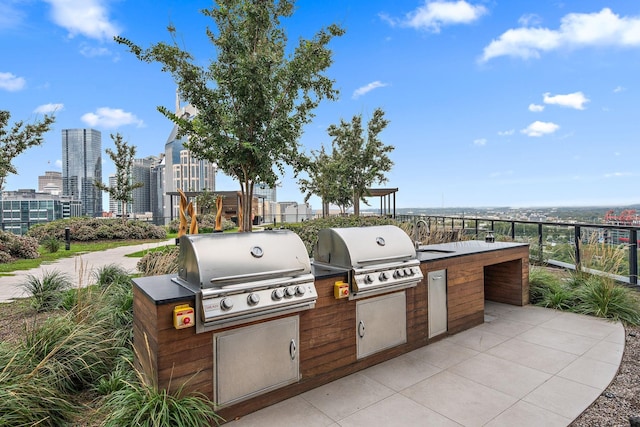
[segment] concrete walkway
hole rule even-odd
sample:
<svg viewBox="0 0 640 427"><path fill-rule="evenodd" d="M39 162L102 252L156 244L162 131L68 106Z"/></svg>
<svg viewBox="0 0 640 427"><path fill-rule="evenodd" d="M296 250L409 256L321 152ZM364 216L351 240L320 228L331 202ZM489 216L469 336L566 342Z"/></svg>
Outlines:
<svg viewBox="0 0 640 427"><path fill-rule="evenodd" d="M70 276L76 284L86 285L92 281L92 272L96 269L109 264L115 264L132 273L136 271L136 265L140 258L132 258L125 255L160 246L175 244L174 238L161 242L119 247L102 251L87 253L68 258L64 258L48 264L42 264L37 268L9 273L13 276L0 276L0 302L7 302L17 298L25 297L22 285L30 274L41 278L45 271L59 271Z"/></svg>
<svg viewBox="0 0 640 427"><path fill-rule="evenodd" d="M484 324L304 393L226 424L230 427L296 427L300 426L363 427L479 426L530 427L567 426L599 396L616 375L624 351L625 333L623 325L591 317L532 306L516 307L487 301Z"/></svg>

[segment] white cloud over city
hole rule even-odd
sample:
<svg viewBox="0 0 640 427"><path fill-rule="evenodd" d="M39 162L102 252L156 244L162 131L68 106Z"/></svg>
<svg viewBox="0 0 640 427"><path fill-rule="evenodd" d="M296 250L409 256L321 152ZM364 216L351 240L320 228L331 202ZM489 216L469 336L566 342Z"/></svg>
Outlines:
<svg viewBox="0 0 640 427"><path fill-rule="evenodd" d="M571 49L589 47L640 47L640 17L621 17L608 8L604 8L600 12L592 13L571 13L564 16L561 20L560 27L556 30L545 28L524 26L506 31L484 48L481 61L485 62L497 57L504 56L518 57L524 59L539 58L542 53L560 49Z"/></svg>
<svg viewBox="0 0 640 427"><path fill-rule="evenodd" d="M486 145L487 141L487 139L485 138L479 138L474 140L473 139L473 144L477 146L482 146Z"/></svg>
<svg viewBox="0 0 640 427"><path fill-rule="evenodd" d="M121 109L114 109L106 107L102 107L97 109L95 113L86 113L80 118L83 122L92 127L111 128L117 128L121 126L134 124L133 125L140 127L144 126L143 120L138 119L133 113L126 112Z"/></svg>
<svg viewBox="0 0 640 427"><path fill-rule="evenodd" d="M545 107L543 105L533 104L533 103L529 105L528 109L532 112L541 112L543 111Z"/></svg>
<svg viewBox="0 0 640 427"><path fill-rule="evenodd" d="M51 5L51 17L54 23L66 29L71 37L79 35L98 40L110 40L121 31L116 24L110 21L106 0L44 0Z"/></svg>
<svg viewBox="0 0 640 427"><path fill-rule="evenodd" d="M439 33L442 27L450 25L463 24L470 24L489 12L483 5L474 5L464 0L452 1L439 1L427 1L421 6L409 13L403 19L393 18L381 13L380 17L392 25L398 25Z"/></svg>
<svg viewBox="0 0 640 427"><path fill-rule="evenodd" d="M6 90L11 92L15 91L19 91L25 87L26 83L25 79L8 72L0 72L0 89Z"/></svg>
<svg viewBox="0 0 640 427"><path fill-rule="evenodd" d="M526 128L521 130L521 133L531 137L540 137L544 135L551 134L557 131L560 127L560 126L552 122L535 121Z"/></svg>

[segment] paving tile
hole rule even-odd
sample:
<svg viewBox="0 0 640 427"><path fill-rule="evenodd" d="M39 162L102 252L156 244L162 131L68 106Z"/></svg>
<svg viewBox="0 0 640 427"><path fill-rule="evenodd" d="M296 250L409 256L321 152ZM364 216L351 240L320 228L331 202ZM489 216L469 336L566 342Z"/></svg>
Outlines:
<svg viewBox="0 0 640 427"><path fill-rule="evenodd" d="M491 332L476 327L471 329L461 332L448 338L447 340L454 343L480 352L485 351L509 339L509 337Z"/></svg>
<svg viewBox="0 0 640 427"><path fill-rule="evenodd" d="M396 391L400 391L443 370L428 362L427 358L418 356L414 353L408 353L403 355L371 367L359 372L362 374Z"/></svg>
<svg viewBox="0 0 640 427"><path fill-rule="evenodd" d="M485 323L474 328L482 331L486 331L495 334L510 337L514 337L534 327L533 325L526 323L499 317L493 319L488 321L485 318Z"/></svg>
<svg viewBox="0 0 640 427"><path fill-rule="evenodd" d="M300 396L305 400L335 421L338 421L358 411L384 399L394 393L393 390L359 373L355 373L301 394Z"/></svg>
<svg viewBox="0 0 640 427"><path fill-rule="evenodd" d="M604 339L604 341L617 343L620 344L625 344L626 336L627 335L625 330L623 326L621 324L620 327L615 330Z"/></svg>
<svg viewBox="0 0 640 427"><path fill-rule="evenodd" d="M485 353L498 357L535 369L552 374L555 374L577 359L577 355L537 344L524 341L516 337L490 349Z"/></svg>
<svg viewBox="0 0 640 427"><path fill-rule="evenodd" d="M361 427L384 426L404 426L408 427L415 426L444 427L461 427L459 424L433 411L402 395L395 394L369 407L359 411L347 417L339 422L341 427Z"/></svg>
<svg viewBox="0 0 640 427"><path fill-rule="evenodd" d="M596 345L600 340L553 329L546 328L538 326L522 333L518 338L525 341L545 346L577 355L582 355Z"/></svg>
<svg viewBox="0 0 640 427"><path fill-rule="evenodd" d="M478 354L480 352L457 344L447 339L426 346L409 353L416 357L420 358L437 367L445 369Z"/></svg>
<svg viewBox="0 0 640 427"><path fill-rule="evenodd" d="M484 311L485 315L489 315L494 317L498 317L505 313L515 310L517 310L521 307L500 303L485 300L485 304Z"/></svg>
<svg viewBox="0 0 640 427"><path fill-rule="evenodd" d="M564 427L569 425L573 420L562 416L552 412L523 401L519 401L511 407L502 413L485 425L487 427L542 427Z"/></svg>
<svg viewBox="0 0 640 427"><path fill-rule="evenodd" d="M593 387L603 390L609 385L617 372L619 364L612 364L585 357L580 357L557 374L558 376L584 384Z"/></svg>
<svg viewBox="0 0 640 427"><path fill-rule="evenodd" d="M506 319L518 321L534 325L539 325L559 315L560 311L529 305L523 307L519 307L517 310L513 310L503 313L501 317Z"/></svg>
<svg viewBox="0 0 640 427"><path fill-rule="evenodd" d="M550 378L551 374L534 369L503 359L482 353L474 357L449 368L449 371L514 397L521 398L542 384Z"/></svg>
<svg viewBox="0 0 640 427"><path fill-rule="evenodd" d="M401 394L410 398L422 405L439 413L450 419L466 426L480 426L494 418L515 403L518 399L455 374L447 371L443 371L404 390Z"/></svg>
<svg viewBox="0 0 640 427"><path fill-rule="evenodd" d="M595 345L582 356L584 357L601 361L619 366L624 352L624 343L616 343L604 340Z"/></svg>
<svg viewBox="0 0 640 427"><path fill-rule="evenodd" d="M555 376L522 399L522 400L553 412L562 416L573 420L578 416L598 397L602 390L560 377Z"/></svg>
<svg viewBox="0 0 640 427"><path fill-rule="evenodd" d="M561 313L561 314L541 324L540 326L547 328L571 333L597 339L604 339L617 329L621 325L606 320L573 313Z"/></svg>
<svg viewBox="0 0 640 427"><path fill-rule="evenodd" d="M334 421L300 397L297 396L278 403L253 413L247 415L235 421L229 422L224 426L235 427L298 427L303 424L306 427L327 427L335 425Z"/></svg>

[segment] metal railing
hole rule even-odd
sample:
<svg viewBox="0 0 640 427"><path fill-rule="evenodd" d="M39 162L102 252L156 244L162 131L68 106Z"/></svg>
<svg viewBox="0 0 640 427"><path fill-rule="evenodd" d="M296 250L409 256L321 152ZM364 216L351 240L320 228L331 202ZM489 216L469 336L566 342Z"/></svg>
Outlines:
<svg viewBox="0 0 640 427"><path fill-rule="evenodd" d="M398 215L396 220L415 222L422 219L426 222L429 230L457 230L464 235L471 235L477 239L483 239L489 231L498 239L505 238L515 241L526 241L531 243L530 259L567 268L583 269L598 274L609 274L617 280L634 286L638 285L638 227L639 226L566 222L551 222L489 218L424 215ZM618 246L627 250L628 274L617 274L586 267L584 265L585 248L594 242ZM572 249L569 259L558 259L553 257L562 252L550 250L557 245Z"/></svg>

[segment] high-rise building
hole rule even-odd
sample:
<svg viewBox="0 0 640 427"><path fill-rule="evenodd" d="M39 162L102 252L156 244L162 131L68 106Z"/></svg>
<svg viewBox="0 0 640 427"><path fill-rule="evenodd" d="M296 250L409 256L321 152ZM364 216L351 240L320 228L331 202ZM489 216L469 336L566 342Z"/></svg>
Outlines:
<svg viewBox="0 0 640 427"><path fill-rule="evenodd" d="M0 229L20 235L25 234L32 225L70 217L81 216L81 202L78 200L73 200L68 196L55 195L42 192L38 192L34 189L22 189L15 191L4 191L2 199L0 202Z"/></svg>
<svg viewBox="0 0 640 427"><path fill-rule="evenodd" d="M149 156L147 157L133 160L132 171L131 177L133 183L141 183L144 185L133 190L132 195L132 206L130 212L133 214L141 214L149 212L152 212L151 199L151 194L154 190L151 186L151 171L152 167L160 162L160 159L156 156Z"/></svg>
<svg viewBox="0 0 640 427"><path fill-rule="evenodd" d="M186 192L197 192L206 190L215 191L215 185L216 165L208 161L194 158L185 147L186 137L178 137L179 129L176 124L167 140L165 147L164 170L164 204L164 218L178 218L179 198L166 196L175 192L179 189ZM176 99L176 112L186 118L194 118L198 111L191 105L180 107L179 99Z"/></svg>
<svg viewBox="0 0 640 427"><path fill-rule="evenodd" d="M108 197L109 205L109 212L117 216L122 215L122 210L121 203L117 200L113 198L110 193ZM108 176L108 186L112 188L116 187L117 182L115 173Z"/></svg>
<svg viewBox="0 0 640 427"><path fill-rule="evenodd" d="M62 193L62 173L57 171L46 171L44 176L38 176L38 192L41 192L57 195Z"/></svg>
<svg viewBox="0 0 640 427"><path fill-rule="evenodd" d="M62 129L62 185L63 195L69 196L82 202L82 215L96 217L102 216L102 192L94 184L95 180L102 182L101 132L93 129Z"/></svg>
<svg viewBox="0 0 640 427"><path fill-rule="evenodd" d="M161 154L158 164L152 166L150 172L150 200L151 210L153 217L154 224L159 225L166 225L168 221L165 215L165 161L164 154Z"/></svg>

